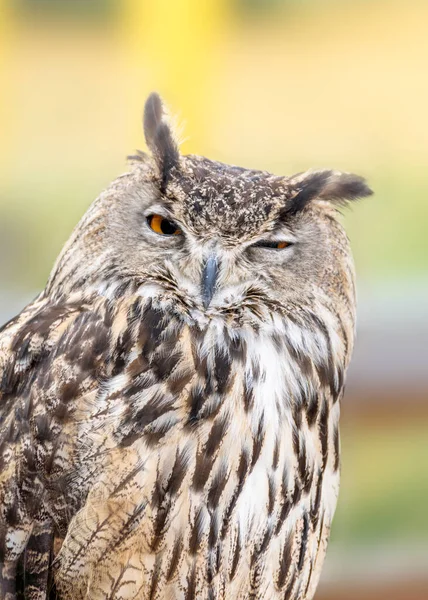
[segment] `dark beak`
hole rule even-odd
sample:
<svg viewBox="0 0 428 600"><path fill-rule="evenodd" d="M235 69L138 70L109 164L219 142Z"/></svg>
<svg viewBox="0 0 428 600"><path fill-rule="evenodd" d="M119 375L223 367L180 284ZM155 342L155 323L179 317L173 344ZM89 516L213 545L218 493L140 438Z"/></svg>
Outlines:
<svg viewBox="0 0 428 600"><path fill-rule="evenodd" d="M215 291L217 278L218 274L218 263L217 258L212 254L206 261L203 268L202 275L202 298L204 309L208 307L211 301Z"/></svg>

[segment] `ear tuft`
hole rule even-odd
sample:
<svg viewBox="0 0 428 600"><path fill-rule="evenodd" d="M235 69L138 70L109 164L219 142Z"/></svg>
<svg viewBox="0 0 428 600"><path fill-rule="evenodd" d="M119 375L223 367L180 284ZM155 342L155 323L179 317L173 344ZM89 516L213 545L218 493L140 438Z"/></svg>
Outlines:
<svg viewBox="0 0 428 600"><path fill-rule="evenodd" d="M348 201L354 200L368 196L373 193L363 178L357 175L328 170L322 171L309 171L305 173L297 175L291 178L290 182L294 192L288 201L283 214L292 215L300 211L313 200L319 199L331 202L337 205L346 205Z"/></svg>
<svg viewBox="0 0 428 600"><path fill-rule="evenodd" d="M152 151L153 149L156 135L156 131L162 120L164 112L162 101L160 97L157 93L153 92L149 96L146 101L144 111L144 133L147 145Z"/></svg>
<svg viewBox="0 0 428 600"><path fill-rule="evenodd" d="M363 177L350 173L332 172L320 194L319 198L336 203L345 204L349 201L355 200L372 195L373 192Z"/></svg>
<svg viewBox="0 0 428 600"><path fill-rule="evenodd" d="M145 105L144 114L144 132L147 145L151 151L158 167L161 177L161 190L165 189L169 178L171 169L179 164L179 151L175 140L160 96L156 93L152 93L148 98Z"/></svg>

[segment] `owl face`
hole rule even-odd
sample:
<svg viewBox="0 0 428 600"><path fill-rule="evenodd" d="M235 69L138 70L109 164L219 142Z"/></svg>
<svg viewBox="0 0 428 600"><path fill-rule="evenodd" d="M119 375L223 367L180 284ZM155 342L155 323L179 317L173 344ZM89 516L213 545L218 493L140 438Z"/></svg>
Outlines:
<svg viewBox="0 0 428 600"><path fill-rule="evenodd" d="M339 300L353 296L352 267L347 238L336 217L338 203L372 193L359 176L331 171L312 171L290 177L275 176L269 173L227 165L196 156L180 156L159 97L153 93L146 103L144 125L146 140L153 156L139 155L132 163L132 171L115 181L95 205L94 215L89 214L82 222L73 242L74 248L79 240L85 245L83 252L93 256L93 277L106 280L129 278L143 282L150 296L157 295L191 318L220 316L240 324L307 306L323 296ZM77 264L74 273L80 272Z"/></svg>
<svg viewBox="0 0 428 600"><path fill-rule="evenodd" d="M292 191L287 179L273 176L266 173L239 169L204 159L189 157L181 157L179 170L172 174L165 194L161 193L157 185L148 180L146 165L142 168L137 165L125 198L120 199L120 210L111 210L109 247L116 247L116 257L121 257L123 270L132 268L134 275L159 286L159 293L166 294L190 311L201 311L208 314L243 314L246 306L250 315L252 306L257 299L258 311L263 303L279 309L289 302L296 302L313 294L317 286L322 287L327 283L325 265L334 266L334 271L342 270L339 248L347 249L347 238L334 217L334 211L324 202L318 202L295 214L283 210Z"/></svg>

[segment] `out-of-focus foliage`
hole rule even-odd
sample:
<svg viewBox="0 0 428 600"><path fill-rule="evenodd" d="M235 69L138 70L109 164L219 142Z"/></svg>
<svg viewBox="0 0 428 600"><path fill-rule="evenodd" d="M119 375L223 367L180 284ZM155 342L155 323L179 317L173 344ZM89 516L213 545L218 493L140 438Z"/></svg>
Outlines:
<svg viewBox="0 0 428 600"><path fill-rule="evenodd" d="M29 16L33 17L36 15L46 18L50 18L58 16L70 18L76 17L86 19L95 19L110 18L118 8L119 1L115 0L17 0L11 0L10 4L14 11L23 16Z"/></svg>

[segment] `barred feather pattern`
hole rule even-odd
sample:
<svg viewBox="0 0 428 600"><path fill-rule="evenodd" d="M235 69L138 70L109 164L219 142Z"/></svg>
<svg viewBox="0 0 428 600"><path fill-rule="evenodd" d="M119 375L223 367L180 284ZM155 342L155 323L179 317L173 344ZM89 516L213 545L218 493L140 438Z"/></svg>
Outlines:
<svg viewBox="0 0 428 600"><path fill-rule="evenodd" d="M63 598L230 598L310 598L317 582L336 502L339 476L339 404L345 364L344 324L325 305L323 318L308 309L286 315L252 315L256 327L229 328L221 316L206 324L177 311L173 303L151 295L152 287L143 285L111 301L99 298L80 306L73 303L50 305L39 299L21 326L19 320L5 331L14 354L4 367L2 443L2 479L6 517L10 526L3 540L7 569L12 574L29 539L48 548L29 569L34 572L34 591L28 598L43 598L51 560L49 539L55 533L66 538L55 561L57 585ZM8 487L8 471L17 467L18 457L22 457L13 488ZM13 597L12 578L4 577L3 597ZM20 398L8 407L8 396ZM346 331L348 348L353 331ZM26 570L32 554L27 549ZM110 296L121 290L118 284Z"/></svg>

